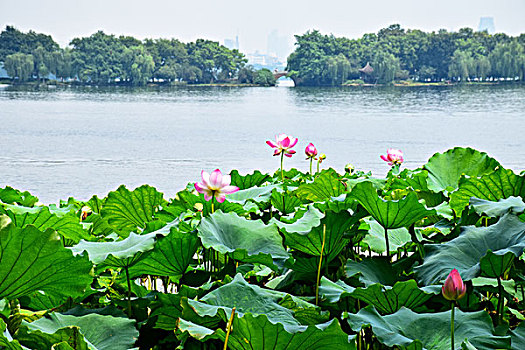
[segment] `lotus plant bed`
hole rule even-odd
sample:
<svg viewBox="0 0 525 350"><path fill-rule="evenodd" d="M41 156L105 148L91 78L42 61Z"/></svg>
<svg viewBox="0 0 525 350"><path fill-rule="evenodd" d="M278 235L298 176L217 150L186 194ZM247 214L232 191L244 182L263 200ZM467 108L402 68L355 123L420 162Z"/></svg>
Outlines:
<svg viewBox="0 0 525 350"><path fill-rule="evenodd" d="M494 157L470 148L456 148L433 155L423 167L403 170L403 153L392 149L376 160L391 170L381 179L347 165L343 174L321 165L325 157L311 143L306 146L304 170L286 169L285 157L294 156L297 139L280 134L268 143L281 166L273 175L255 171L248 175L205 171L172 199L147 184L131 190L123 185L103 198L95 196L85 202L73 198L50 205L40 204L35 196L10 187L0 188L0 349L96 349L100 350L149 349L309 349L525 349L525 213L525 175L504 168Z"/></svg>

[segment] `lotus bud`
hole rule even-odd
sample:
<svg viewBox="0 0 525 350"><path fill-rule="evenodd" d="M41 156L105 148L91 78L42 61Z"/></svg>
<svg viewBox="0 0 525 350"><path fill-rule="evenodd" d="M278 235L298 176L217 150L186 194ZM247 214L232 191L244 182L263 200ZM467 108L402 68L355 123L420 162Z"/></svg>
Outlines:
<svg viewBox="0 0 525 350"><path fill-rule="evenodd" d="M442 287L442 294L444 298L448 300L455 301L461 299L466 293L466 286L463 281L459 273L455 268L450 273L446 279L444 284Z"/></svg>
<svg viewBox="0 0 525 350"><path fill-rule="evenodd" d="M310 143L306 146L305 151L305 153L307 157L306 159L311 159L315 157L318 153L318 152L315 146L311 143Z"/></svg>
<svg viewBox="0 0 525 350"><path fill-rule="evenodd" d="M353 174L353 173L355 170L354 166L351 164L349 163L345 165L345 169L344 167L346 173Z"/></svg>

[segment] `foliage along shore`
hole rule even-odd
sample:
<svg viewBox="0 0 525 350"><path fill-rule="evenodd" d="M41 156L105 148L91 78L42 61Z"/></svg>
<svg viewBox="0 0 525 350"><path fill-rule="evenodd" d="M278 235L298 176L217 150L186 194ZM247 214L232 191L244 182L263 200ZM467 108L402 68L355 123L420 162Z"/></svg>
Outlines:
<svg viewBox="0 0 525 350"><path fill-rule="evenodd" d="M357 39L324 35L315 30L296 36L296 48L288 58L287 69L296 86L323 86L364 85L352 81L361 79L368 85L389 85L394 82L411 81L415 83L523 81L525 77L525 34L514 37L501 33L491 35L485 32L475 32L469 28L463 28L456 32L441 31L428 33L418 30L405 29L396 24L372 33L368 33ZM244 54L236 50L231 50L213 41L201 39L188 43L183 43L176 39L147 39L142 41L132 37L108 35L100 31L88 37L73 39L68 47L62 48L48 35L33 32L23 33L8 25L0 35L0 59L8 73L17 82L48 79L50 73L62 81L72 79L81 84L107 85L122 84L136 86L142 86L150 83L225 84L254 84L258 86L275 86L275 79L271 71L263 69L257 71L247 64Z"/></svg>
<svg viewBox="0 0 525 350"><path fill-rule="evenodd" d="M118 84L136 86L143 86L150 82L167 84L184 82L190 84L236 83L268 86L275 85L275 79L271 71L267 69L255 70L251 65L246 65L247 61L242 53L235 49L229 49L212 40L198 39L194 42L183 43L176 39L147 39L142 41L129 36L113 36L100 31L88 37L76 38L71 41L70 47L62 48L48 35L32 32L24 33L8 25L0 34L0 59L9 76L16 82L26 82L35 80L46 81L51 73L59 81L71 80L81 84L108 85Z"/></svg>
<svg viewBox="0 0 525 350"><path fill-rule="evenodd" d="M296 49L289 57L287 69L297 85L310 86L339 86L352 79L363 79L370 83L390 84L395 81L410 79L414 81L430 82L451 81L456 82L475 81L516 80L523 81L525 77L525 34L514 37L501 33L491 35L485 32L476 32L469 28L463 28L456 32L449 32L445 30L430 33L419 30L405 29L396 24L380 30L376 33L365 34L362 38L354 39L321 34L318 30L309 31L302 35L296 35Z"/></svg>
<svg viewBox="0 0 525 350"><path fill-rule="evenodd" d="M201 184L191 183L171 199L146 184L131 191L123 185L103 198L95 196L85 202L70 198L55 205L42 205L32 194L7 187L0 190L0 347L12 350L30 349L224 349L291 350L310 349L451 349L450 297L455 305L455 349L525 349L525 202L525 171L518 175L487 154L470 148L455 148L432 156L422 168L402 170L403 154L393 149L383 159L394 166L385 178L375 178L348 165L343 175L331 169L306 172L293 169L267 174L257 171L243 176L236 171L220 179L203 172ZM279 138L268 144L276 151L291 156L297 140ZM207 197L215 182L240 189L223 187L226 195L215 202ZM310 143L304 151L309 158L317 155L317 151ZM445 279L453 278L446 289L441 290ZM461 286L456 295L454 289L459 278Z"/></svg>

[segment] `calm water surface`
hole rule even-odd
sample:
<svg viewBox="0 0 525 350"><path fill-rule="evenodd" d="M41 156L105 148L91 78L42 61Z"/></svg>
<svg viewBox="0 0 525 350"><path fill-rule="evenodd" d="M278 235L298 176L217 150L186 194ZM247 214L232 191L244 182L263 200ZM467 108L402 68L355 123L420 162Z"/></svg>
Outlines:
<svg viewBox="0 0 525 350"><path fill-rule="evenodd" d="M407 167L414 168L424 164L433 153L455 146L470 146L487 152L507 167L517 170L525 169L525 85L504 86L381 88L210 88L196 87L165 89L87 88L63 88L36 90L0 87L0 187L7 185L32 192L47 204L71 196L86 200L93 194L103 195L124 183L131 188L144 183L154 185L168 196L172 196L189 182L199 180L201 168L210 171L216 168L226 171L236 168L245 173L258 169L271 172L279 167L279 161L264 142L280 132L285 132L299 138L296 157L285 160L285 167L309 168L303 156L304 148L311 141L328 157L323 165L342 171L345 164L350 162L359 169L371 170L377 175L385 175L387 167L379 157L389 146L404 150Z"/></svg>

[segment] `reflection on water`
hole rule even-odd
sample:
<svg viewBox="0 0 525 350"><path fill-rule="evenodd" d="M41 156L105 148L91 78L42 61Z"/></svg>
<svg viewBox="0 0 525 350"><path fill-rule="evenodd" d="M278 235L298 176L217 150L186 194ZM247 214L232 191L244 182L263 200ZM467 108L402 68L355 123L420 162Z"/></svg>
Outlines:
<svg viewBox="0 0 525 350"><path fill-rule="evenodd" d="M380 176L388 169L378 157L390 146L404 150L407 167L419 167L434 153L455 146L470 146L487 152L498 159L504 166L518 170L525 169L523 127L525 120L525 85L504 86L477 86L382 88L238 88L230 87L124 88L72 87L42 88L0 87L0 186L9 185L33 192L45 202L51 202L71 195L83 199L94 193L104 195L122 183L131 187L144 183L150 183L171 196L191 181L199 180L201 169L212 170L217 167L224 171L236 168L245 173L257 169L273 171L280 165L265 142L280 131L299 138L296 157L286 160L285 166L307 169L308 165L302 154L307 143L312 142L328 157L324 164L341 171L346 163L350 162L360 169L370 169Z"/></svg>

